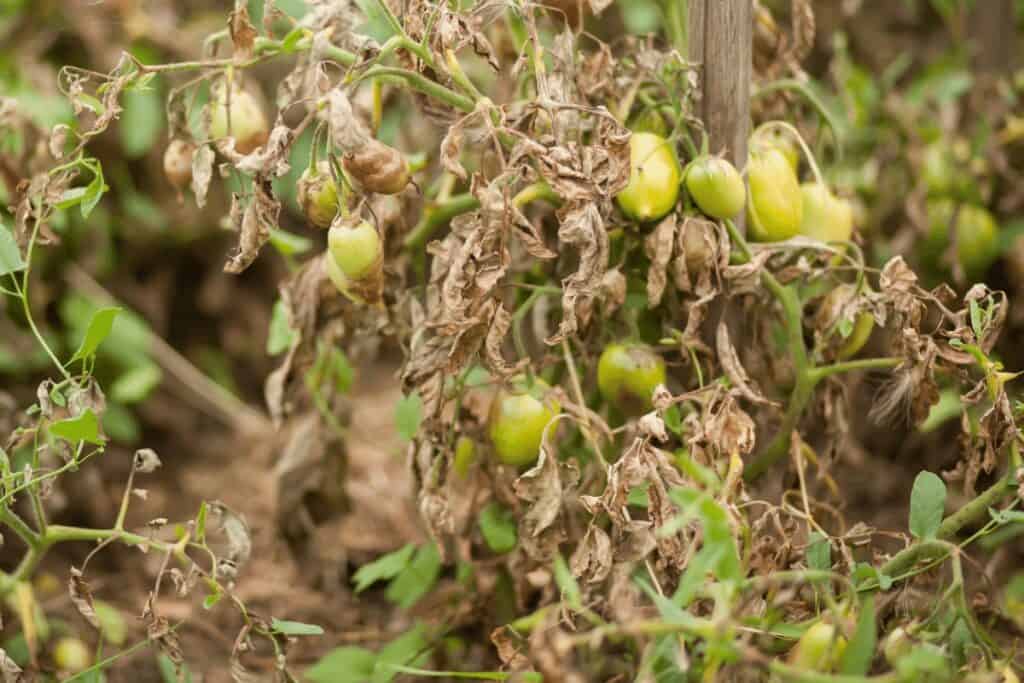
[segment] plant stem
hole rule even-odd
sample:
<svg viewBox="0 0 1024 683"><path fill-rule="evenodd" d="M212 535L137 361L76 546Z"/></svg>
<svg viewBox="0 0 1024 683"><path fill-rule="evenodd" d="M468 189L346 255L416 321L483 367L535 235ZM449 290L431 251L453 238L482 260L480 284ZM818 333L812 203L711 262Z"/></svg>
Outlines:
<svg viewBox="0 0 1024 683"><path fill-rule="evenodd" d="M870 369L884 369L896 367L904 360L898 357L879 357L877 358L871 358L840 362L829 365L816 367L810 373L815 376L816 381L833 375L845 372Z"/></svg>
<svg viewBox="0 0 1024 683"><path fill-rule="evenodd" d="M33 531L23 519L7 506L0 506L0 522L10 528L27 546L31 547L35 545L39 542L39 534Z"/></svg>
<svg viewBox="0 0 1024 683"><path fill-rule="evenodd" d="M794 683L895 683L902 680L897 673L891 672L875 676L866 676L830 674L801 669L787 665L780 660L776 659L770 662L769 669L784 681L790 681Z"/></svg>

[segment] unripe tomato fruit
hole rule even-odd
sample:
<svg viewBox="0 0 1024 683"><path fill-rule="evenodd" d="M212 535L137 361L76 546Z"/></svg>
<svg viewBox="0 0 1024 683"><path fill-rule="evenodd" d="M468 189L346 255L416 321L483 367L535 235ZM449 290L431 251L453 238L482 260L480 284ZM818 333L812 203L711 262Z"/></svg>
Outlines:
<svg viewBox="0 0 1024 683"><path fill-rule="evenodd" d="M773 129L765 133L762 139L768 145L776 148L781 152L795 172L799 172L800 154L800 150L789 135L777 129Z"/></svg>
<svg viewBox="0 0 1024 683"><path fill-rule="evenodd" d="M64 637L57 641L53 650L53 660L57 667L64 672L77 673L86 669L91 665L92 653L85 643L75 637Z"/></svg>
<svg viewBox="0 0 1024 683"><path fill-rule="evenodd" d="M718 157L705 156L697 159L690 164L686 173L685 181L688 192L702 212L715 219L729 219L735 217L743 208L746 198L746 191L743 180L736 168L728 160Z"/></svg>
<svg viewBox="0 0 1024 683"><path fill-rule="evenodd" d="M368 221L360 221L355 224L338 219L331 227L328 234L328 248L330 257L348 280L358 280L370 274L382 258L382 244L376 229Z"/></svg>
<svg viewBox="0 0 1024 683"><path fill-rule="evenodd" d="M835 669L842 657L847 644L845 637L838 633L835 625L820 621L808 628L791 651L789 655L789 664L797 668L807 671L827 672Z"/></svg>
<svg viewBox="0 0 1024 683"><path fill-rule="evenodd" d="M631 219L641 222L649 222L661 218L672 210L678 198L681 170L674 150L668 140L656 134L645 132L633 132L630 138L631 171L628 185L615 197L621 209Z"/></svg>
<svg viewBox="0 0 1024 683"><path fill-rule="evenodd" d="M167 147L163 159L163 164L165 175L169 181L176 189L181 190L191 182L192 176L192 166L195 149L195 145L185 140L177 138L171 141Z"/></svg>
<svg viewBox="0 0 1024 683"><path fill-rule="evenodd" d="M883 642L883 653L886 660L891 666L895 667L898 661L908 654L913 650L913 643L903 627L895 627L886 637Z"/></svg>
<svg viewBox="0 0 1024 683"><path fill-rule="evenodd" d="M747 170L749 187L749 199L747 203L749 225L751 237L758 241L782 241L799 233L803 217L802 196L798 179L790 163L778 149L769 145L760 144L751 149Z"/></svg>
<svg viewBox="0 0 1024 683"><path fill-rule="evenodd" d="M326 162L320 162L316 168L306 168L297 184L297 200L305 215L313 225L322 228L329 228L337 215L339 207L338 189Z"/></svg>
<svg viewBox="0 0 1024 683"><path fill-rule="evenodd" d="M499 460L506 464L519 467L531 464L537 460L545 428L562 411L558 402L545 396L548 386L539 379L535 379L532 387L528 387L525 378L515 378L510 389L499 391L492 402L489 417L489 435Z"/></svg>
<svg viewBox="0 0 1024 683"><path fill-rule="evenodd" d="M824 242L842 242L849 241L853 233L853 206L847 201L834 195L826 185L814 182L801 184L802 206L802 219L799 234Z"/></svg>
<svg viewBox="0 0 1024 683"><path fill-rule="evenodd" d="M652 406L652 394L657 385L666 383L666 372L664 360L644 344L611 344L606 347L600 357L598 365L598 385L604 399L613 404L627 415L638 415L650 410Z"/></svg>
<svg viewBox="0 0 1024 683"><path fill-rule="evenodd" d="M958 212L956 203L948 199L928 201L927 207L930 229L923 248L927 260L937 264L949 244L949 234L951 222L956 219L956 257L968 278L975 279L982 276L997 258L999 254L999 229L992 214L985 208L969 204L960 204Z"/></svg>
<svg viewBox="0 0 1024 683"><path fill-rule="evenodd" d="M241 154L249 154L267 141L270 129L268 121L261 105L256 96L235 84L230 90L230 127L228 109L228 88L224 82L214 84L210 106L209 136L215 140L232 136L235 140L235 150Z"/></svg>

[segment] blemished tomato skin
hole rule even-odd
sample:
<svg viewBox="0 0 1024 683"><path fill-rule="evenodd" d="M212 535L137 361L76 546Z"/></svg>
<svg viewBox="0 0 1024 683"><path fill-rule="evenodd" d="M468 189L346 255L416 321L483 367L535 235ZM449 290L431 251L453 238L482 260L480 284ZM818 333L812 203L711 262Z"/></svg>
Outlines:
<svg viewBox="0 0 1024 683"><path fill-rule="evenodd" d="M789 662L791 666L807 671L828 672L834 670L843 656L847 643L846 639L841 634L837 634L837 629L834 625L820 621L808 628L791 651L789 655Z"/></svg>
<svg viewBox="0 0 1024 683"><path fill-rule="evenodd" d="M181 190L192 181L192 165L195 149L195 144L177 137L171 141L165 151L163 162L165 175L169 181L176 189Z"/></svg>
<svg viewBox="0 0 1024 683"><path fill-rule="evenodd" d="M366 220L354 224L337 219L328 232L328 253L348 280L359 280L372 271L382 257L382 244L376 229Z"/></svg>
<svg viewBox="0 0 1024 683"><path fill-rule="evenodd" d="M228 87L222 82L215 85L213 89L213 96L210 103L209 136L215 140L232 136L235 141L235 150L241 154L248 154L263 145L268 140L270 128L267 118L259 101L253 94L236 85L230 89L230 127L228 110L229 106Z"/></svg>
<svg viewBox="0 0 1024 683"><path fill-rule="evenodd" d="M618 205L627 217L642 223L654 221L668 214L674 207L678 199L681 171L674 149L668 140L656 134L645 132L634 132L630 139L631 171L629 184L615 197Z"/></svg>
<svg viewBox="0 0 1024 683"><path fill-rule="evenodd" d="M652 395L657 385L666 383L666 370L664 360L646 345L638 344L610 344L605 348L600 357L598 365L598 385L604 399L613 404L626 415L638 415L650 410L652 406Z"/></svg>
<svg viewBox="0 0 1024 683"><path fill-rule="evenodd" d="M751 237L756 241L771 242L786 240L799 233L803 216L803 200L799 182L795 172L782 152L770 145L756 144L751 150L747 169L749 189L749 195L747 205L748 225Z"/></svg>
<svg viewBox="0 0 1024 683"><path fill-rule="evenodd" d="M824 242L845 242L851 239L854 227L852 205L846 200L836 196L826 185L814 182L801 184L802 206L802 219L799 234Z"/></svg>
<svg viewBox="0 0 1024 683"><path fill-rule="evenodd" d="M723 219L733 218L743 209L746 199L746 189L742 178L737 170L728 160L718 157L707 156L698 158L690 164L686 172L685 184L690 195L701 211L712 218Z"/></svg>
<svg viewBox="0 0 1024 683"><path fill-rule="evenodd" d="M301 176L297 186L297 200L308 220L314 225L321 228L329 228L336 217L339 209L339 197L337 185L330 173L326 164L322 162L317 168L307 168Z"/></svg>
<svg viewBox="0 0 1024 683"><path fill-rule="evenodd" d="M523 467L531 464L537 460L544 433L548 425L561 411L560 404L556 400L546 397L547 385L536 378L532 387L527 387L525 378L517 378L510 389L499 391L494 398L490 410L488 432L498 460L505 464L517 467Z"/></svg>
<svg viewBox="0 0 1024 683"><path fill-rule="evenodd" d="M956 258L969 279L981 278L999 256L999 228L993 216L986 208L970 204L959 204L949 199L936 199L928 202L929 234L923 246L924 258L937 266L950 242L950 227L955 216Z"/></svg>

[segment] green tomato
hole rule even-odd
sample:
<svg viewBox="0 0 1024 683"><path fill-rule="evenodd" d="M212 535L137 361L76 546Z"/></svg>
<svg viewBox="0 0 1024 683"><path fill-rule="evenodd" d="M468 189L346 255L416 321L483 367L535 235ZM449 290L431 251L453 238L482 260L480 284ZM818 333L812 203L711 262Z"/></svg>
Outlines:
<svg viewBox="0 0 1024 683"><path fill-rule="evenodd" d="M774 128L765 134L763 141L779 150L786 158L794 172L799 172L800 156L800 151L798 147L791 138L789 134L778 129Z"/></svg>
<svg viewBox="0 0 1024 683"><path fill-rule="evenodd" d="M875 319L872 313L865 311L858 313L854 320L851 332L843 341L836 355L839 360L845 360L854 356L860 351L869 339L875 324ZM838 319L839 310L855 295L855 287L851 284L840 284L827 294L822 304L822 310L829 319Z"/></svg>
<svg viewBox="0 0 1024 683"><path fill-rule="evenodd" d="M499 460L506 464L519 467L530 465L537 460L545 429L562 410L558 402L545 396L548 385L536 379L532 387L527 387L525 378L518 378L512 382L512 389L499 391L492 402L489 419L489 435Z"/></svg>
<svg viewBox="0 0 1024 683"><path fill-rule="evenodd" d="M62 672L77 673L86 669L91 665L92 653L82 640L72 637L64 637L57 641L53 650L53 661Z"/></svg>
<svg viewBox="0 0 1024 683"><path fill-rule="evenodd" d="M826 185L817 183L805 183L801 185L802 205L802 219L799 232L803 235L824 242L845 242L851 239L853 232L853 206L847 201L834 195Z"/></svg>
<svg viewBox="0 0 1024 683"><path fill-rule="evenodd" d="M308 168L304 171L297 184L297 200L305 215L313 225L322 228L329 228L337 215L339 207L339 200L338 187L329 171L328 165L324 162L320 162L316 168Z"/></svg>
<svg viewBox="0 0 1024 683"><path fill-rule="evenodd" d="M328 251L325 258L326 272L328 277L338 290L341 293L347 297L352 298L351 288L352 284L341 269L338 264Z"/></svg>
<svg viewBox="0 0 1024 683"><path fill-rule="evenodd" d="M230 127L228 112L228 89L223 81L214 85L210 104L209 133L210 137L216 140L232 136L235 140L235 150L241 154L248 154L264 144L269 137L270 127L260 103L252 93L236 85L231 88L230 107Z"/></svg>
<svg viewBox="0 0 1024 683"><path fill-rule="evenodd" d="M661 218L673 209L678 198L681 170L674 150L668 140L656 134L644 132L634 132L630 139L631 172L629 184L616 197L619 206L628 217L639 222L650 222Z"/></svg>
<svg viewBox="0 0 1024 683"><path fill-rule="evenodd" d="M985 208L969 204L957 204L948 198L928 201L929 232L923 246L924 258L937 266L949 245L949 234L952 221L956 219L956 258L969 279L981 278L999 255L999 228L992 214Z"/></svg>
<svg viewBox="0 0 1024 683"><path fill-rule="evenodd" d="M820 621L808 628L791 651L789 655L789 664L797 668L806 671L828 672L834 670L843 656L847 642L834 625Z"/></svg>
<svg viewBox="0 0 1024 683"><path fill-rule="evenodd" d="M671 133L670 129L661 113L656 109L653 108L645 110L634 117L628 124L629 129L636 133L641 132L650 133L664 137Z"/></svg>
<svg viewBox="0 0 1024 683"><path fill-rule="evenodd" d="M913 650L914 644L903 627L897 627L883 640L883 653L886 660L891 666L895 667L899 661Z"/></svg>
<svg viewBox="0 0 1024 683"><path fill-rule="evenodd" d="M639 344L611 344L605 348L600 357L598 365L598 385L604 399L613 404L627 415L639 415L652 409L652 395L657 385L666 383L666 370L664 360L647 346Z"/></svg>
<svg viewBox="0 0 1024 683"><path fill-rule="evenodd" d="M754 240L769 242L786 240L798 233L801 226L803 216L802 195L797 175L783 153L769 145L759 144L751 149L748 165L749 199L747 204L750 235Z"/></svg>
<svg viewBox="0 0 1024 683"><path fill-rule="evenodd" d="M330 257L348 280L359 280L370 274L378 266L382 256L382 244L376 229L368 221L360 221L355 224L337 219L328 232L328 248Z"/></svg>
<svg viewBox="0 0 1024 683"><path fill-rule="evenodd" d="M476 460L476 447L474 441L470 438L466 436L461 436L456 440L453 467L456 473L462 480L468 476L470 468Z"/></svg>
<svg viewBox="0 0 1024 683"><path fill-rule="evenodd" d="M694 160L688 168L685 180L687 189L701 211L712 218L727 219L735 217L743 208L746 198L746 191L743 180L736 168L728 160L718 157L705 156Z"/></svg>

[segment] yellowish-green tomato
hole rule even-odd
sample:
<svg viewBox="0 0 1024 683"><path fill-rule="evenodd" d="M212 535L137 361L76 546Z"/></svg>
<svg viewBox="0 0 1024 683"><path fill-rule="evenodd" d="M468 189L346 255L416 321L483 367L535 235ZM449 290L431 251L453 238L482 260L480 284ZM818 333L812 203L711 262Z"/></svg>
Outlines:
<svg viewBox="0 0 1024 683"><path fill-rule="evenodd" d="M270 127L260 102L252 93L236 85L230 89L230 127L228 111L228 88L224 82L219 82L213 87L212 98L210 103L209 136L215 140L232 136L235 140L235 150L242 154L249 154L266 142L269 136Z"/></svg>
<svg viewBox="0 0 1024 683"><path fill-rule="evenodd" d="M456 440L453 467L456 473L460 478L465 479L468 475L471 467L476 459L476 447L474 441L470 438L466 436L461 436Z"/></svg>
<svg viewBox="0 0 1024 683"><path fill-rule="evenodd" d="M537 460L545 429L562 410L558 402L545 396L548 386L540 380L534 380L533 386L527 386L525 378L517 378L510 389L499 391L492 402L489 418L489 433L497 458L503 463L518 467L530 465Z"/></svg>
<svg viewBox="0 0 1024 683"><path fill-rule="evenodd" d="M719 157L705 156L697 159L688 166L685 181L688 192L702 212L715 219L729 219L735 217L743 208L746 198L746 191L743 180L736 168L727 160Z"/></svg>
<svg viewBox="0 0 1024 683"><path fill-rule="evenodd" d="M651 222L668 214L674 207L678 198L681 173L680 165L670 142L661 136L646 132L634 132L630 139L631 170L629 184L616 197L619 206L628 217L639 222Z"/></svg>
<svg viewBox="0 0 1024 683"><path fill-rule="evenodd" d="M900 659L901 659L913 650L913 642L903 627L895 627L886 637L883 642L883 653L886 660L890 665L895 667Z"/></svg>
<svg viewBox="0 0 1024 683"><path fill-rule="evenodd" d="M845 242L851 239L853 232L853 209L849 202L833 194L826 185L814 182L801 184L802 204L802 218L800 234L824 242Z"/></svg>
<svg viewBox="0 0 1024 683"><path fill-rule="evenodd" d="M854 356L862 349L870 337L875 324L874 315L868 311L860 311L853 322L852 328L848 336L842 341L836 355L839 360L845 360ZM855 294L855 287L851 284L845 283L837 286L826 296L822 304L822 309L829 318L836 318L841 309Z"/></svg>
<svg viewBox="0 0 1024 683"><path fill-rule="evenodd" d="M342 271L338 264L328 251L324 260L325 264L326 273L331 282L335 285L339 292L352 299L351 288L351 283Z"/></svg>
<svg viewBox="0 0 1024 683"><path fill-rule="evenodd" d="M86 669L91 665L92 653L83 641L73 637L64 637L57 641L53 650L53 660L58 669L64 672L77 673Z"/></svg>
<svg viewBox="0 0 1024 683"><path fill-rule="evenodd" d="M948 199L929 200L927 207L930 227L928 237L923 245L924 257L936 264L949 245L951 221L956 220L956 257L968 278L974 279L982 277L999 255L999 228L992 214L983 207L970 204L960 204L958 212L956 202Z"/></svg>
<svg viewBox="0 0 1024 683"><path fill-rule="evenodd" d="M382 257L382 243L376 230L367 220L354 223L338 220L331 227L328 234L328 248L330 257L348 280L360 280L373 271Z"/></svg>
<svg viewBox="0 0 1024 683"><path fill-rule="evenodd" d="M783 153L773 146L758 144L751 149L748 165L749 198L747 204L750 236L758 241L771 242L789 239L799 232L803 217L803 200L799 182L795 172Z"/></svg>
<svg viewBox="0 0 1024 683"><path fill-rule="evenodd" d="M785 157L795 172L799 172L800 154L800 150L788 133L786 133L778 129L773 129L765 134L763 141L779 150Z"/></svg>
<svg viewBox="0 0 1024 683"><path fill-rule="evenodd" d="M834 670L843 656L847 642L834 625L819 621L808 628L791 651L789 655L789 663L796 668L807 671L828 672Z"/></svg>
<svg viewBox="0 0 1024 683"><path fill-rule="evenodd" d="M666 370L664 360L646 345L638 344L611 344L605 348L600 357L598 365L598 383L601 393L605 400L613 404L626 415L638 415L650 410L652 406L652 395L657 385L666 383Z"/></svg>
<svg viewBox="0 0 1024 683"><path fill-rule="evenodd" d="M339 198L337 185L330 173L326 164L322 162L315 168L308 168L304 171L297 184L297 200L305 215L312 224L321 228L329 228L337 215L339 207Z"/></svg>

